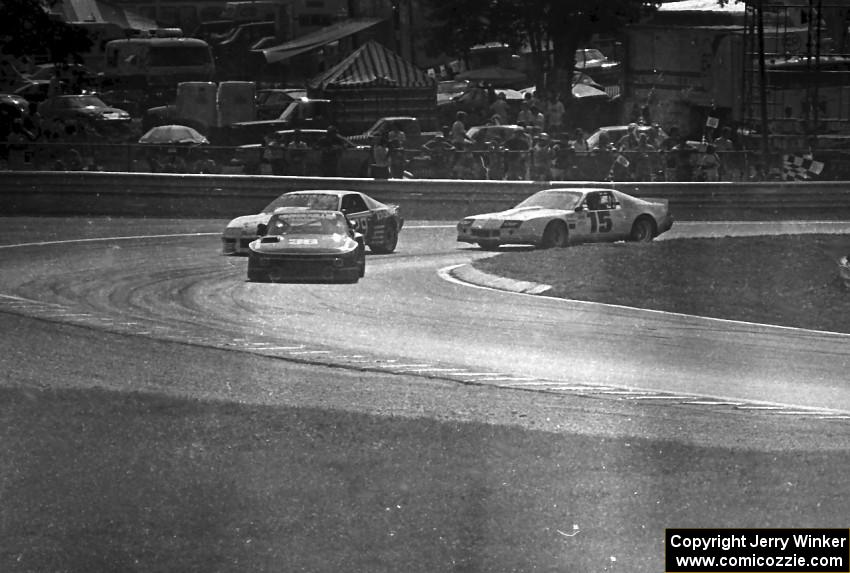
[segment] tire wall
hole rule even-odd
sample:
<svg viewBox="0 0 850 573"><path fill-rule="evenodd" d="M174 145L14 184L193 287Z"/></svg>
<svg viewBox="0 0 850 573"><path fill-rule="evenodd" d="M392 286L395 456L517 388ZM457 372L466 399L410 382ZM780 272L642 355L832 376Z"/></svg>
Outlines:
<svg viewBox="0 0 850 573"><path fill-rule="evenodd" d="M589 186L615 188L635 196L667 200L676 220L717 220L850 219L850 185L843 182L791 183L653 183L531 182L430 180L388 180L226 175L184 175L88 172L40 172L0 171L0 216L110 216L180 218L231 218L237 215L256 212L281 193L301 189L344 189L365 192L379 201L400 204L404 218L423 220L455 220L467 215L505 209L537 191L549 187Z"/></svg>

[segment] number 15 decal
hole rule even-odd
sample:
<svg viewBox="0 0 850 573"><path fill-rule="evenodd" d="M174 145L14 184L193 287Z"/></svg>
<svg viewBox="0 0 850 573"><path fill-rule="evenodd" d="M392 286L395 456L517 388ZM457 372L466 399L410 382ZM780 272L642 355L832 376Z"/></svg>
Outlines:
<svg viewBox="0 0 850 573"><path fill-rule="evenodd" d="M591 211L587 213L587 215L591 222L591 233L599 232L602 233L610 232L613 224L610 213L606 211Z"/></svg>

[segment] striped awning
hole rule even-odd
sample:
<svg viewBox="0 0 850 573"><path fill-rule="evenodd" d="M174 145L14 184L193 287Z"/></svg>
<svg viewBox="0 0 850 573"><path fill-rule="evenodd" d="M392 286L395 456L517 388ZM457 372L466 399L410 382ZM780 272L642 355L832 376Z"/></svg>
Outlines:
<svg viewBox="0 0 850 573"><path fill-rule="evenodd" d="M376 87L384 86L391 87L436 87L435 80L418 68L375 41L369 41L330 69L311 80L309 86L313 89Z"/></svg>

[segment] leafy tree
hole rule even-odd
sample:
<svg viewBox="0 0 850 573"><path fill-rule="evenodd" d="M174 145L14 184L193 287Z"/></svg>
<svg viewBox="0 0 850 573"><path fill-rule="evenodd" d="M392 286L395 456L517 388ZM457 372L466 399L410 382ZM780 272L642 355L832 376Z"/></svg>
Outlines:
<svg viewBox="0 0 850 573"><path fill-rule="evenodd" d="M58 0L1 0L0 5L0 53L16 57L46 54L51 61L58 62L68 59L80 60L79 54L88 50L92 44L85 30L71 26L49 13L48 8L55 4Z"/></svg>
<svg viewBox="0 0 850 573"><path fill-rule="evenodd" d="M503 41L515 47L527 46L531 51L536 71L540 75L546 70L550 85L571 81L575 50L585 44L597 33L615 33L625 24L635 21L660 3L654 0L458 0L448 2L442 0L426 0L433 20L431 43L445 51L463 55L475 44L490 41ZM551 59L546 55L551 49Z"/></svg>

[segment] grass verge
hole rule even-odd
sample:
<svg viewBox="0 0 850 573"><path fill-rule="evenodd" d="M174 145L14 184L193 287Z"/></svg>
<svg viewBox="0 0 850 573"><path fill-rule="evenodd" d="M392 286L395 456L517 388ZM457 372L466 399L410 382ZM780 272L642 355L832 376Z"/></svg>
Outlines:
<svg viewBox="0 0 850 573"><path fill-rule="evenodd" d="M850 510L843 471L850 463L848 450L759 452L635 438L553 434L485 424L396 418L318 409L237 405L95 390L31 391L0 389L0 452L4 461L1 472L0 570L10 573L37 571L102 572L270 572L274 571L357 572L659 571L663 566L663 528L673 526L838 527Z"/></svg>
<svg viewBox="0 0 850 573"><path fill-rule="evenodd" d="M837 259L850 251L850 237L839 235L782 235L778 236L669 240L644 244L624 243L584 245L567 249L506 251L494 257L477 260L473 265L482 271L512 278L552 285L545 295L720 318L821 330L850 333L850 291L842 283L837 272Z"/></svg>

